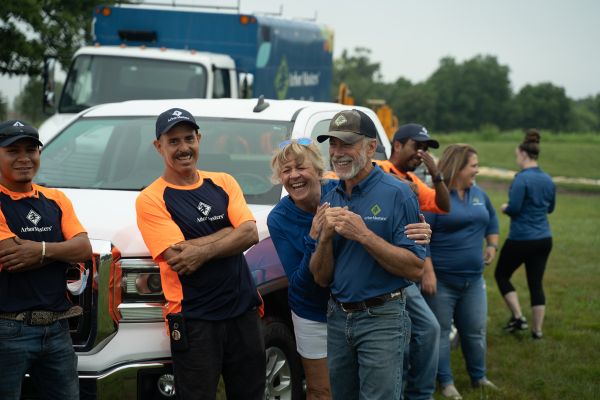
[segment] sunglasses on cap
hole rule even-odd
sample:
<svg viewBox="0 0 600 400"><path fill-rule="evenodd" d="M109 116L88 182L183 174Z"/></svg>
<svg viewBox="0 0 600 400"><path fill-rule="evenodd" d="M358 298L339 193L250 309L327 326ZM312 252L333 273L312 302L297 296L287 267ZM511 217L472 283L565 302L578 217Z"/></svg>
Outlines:
<svg viewBox="0 0 600 400"><path fill-rule="evenodd" d="M296 143L303 146L308 146L314 142L311 138L299 138L297 139L290 139L283 141L278 145L279 149L283 149L287 146L293 143Z"/></svg>

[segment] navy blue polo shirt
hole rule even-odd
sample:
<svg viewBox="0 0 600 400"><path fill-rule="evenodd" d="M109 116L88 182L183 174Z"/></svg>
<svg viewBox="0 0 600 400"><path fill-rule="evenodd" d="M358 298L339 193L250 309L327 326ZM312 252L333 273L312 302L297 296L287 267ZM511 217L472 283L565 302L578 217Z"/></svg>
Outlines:
<svg viewBox="0 0 600 400"><path fill-rule="evenodd" d="M351 197L345 193L345 181L340 181L337 187L324 196L323 202L329 202L332 207L342 207L347 206L349 210L361 216L369 229L388 242L411 251L421 259L425 259L425 248L407 237L404 232L406 224L419 222L420 212L417 197L407 184L382 171L379 166L375 165L373 169L367 177L352 189ZM333 240L333 249L335 268L331 291L334 297L340 302L352 302L361 301L405 287L411 284L409 280L389 273L370 255L360 243L336 235Z"/></svg>

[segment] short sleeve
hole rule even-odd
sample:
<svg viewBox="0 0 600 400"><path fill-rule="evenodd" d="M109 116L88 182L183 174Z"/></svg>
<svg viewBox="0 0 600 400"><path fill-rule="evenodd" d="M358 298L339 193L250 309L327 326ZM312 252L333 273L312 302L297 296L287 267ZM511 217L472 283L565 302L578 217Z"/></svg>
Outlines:
<svg viewBox="0 0 600 400"><path fill-rule="evenodd" d="M10 229L8 226L4 213L3 213L0 208L0 241L6 240L16 236Z"/></svg>
<svg viewBox="0 0 600 400"><path fill-rule="evenodd" d="M152 191L153 187L149 187L140 194L136 200L136 209L138 229L140 230L144 241L150 252L153 259L157 260L162 253L172 245L181 242L185 240L184 236L180 229L173 220L165 205L163 200Z"/></svg>
<svg viewBox="0 0 600 400"><path fill-rule="evenodd" d="M236 228L246 221L255 221L255 219L247 204L240 186L236 180L231 175L222 173L220 176L222 185L229 197L229 202L227 211L229 219L233 227Z"/></svg>
<svg viewBox="0 0 600 400"><path fill-rule="evenodd" d="M62 215L61 222L61 230L66 241L81 233L85 233L86 231L77 217L72 203L62 191L55 189L38 188L45 196L54 201L60 207Z"/></svg>

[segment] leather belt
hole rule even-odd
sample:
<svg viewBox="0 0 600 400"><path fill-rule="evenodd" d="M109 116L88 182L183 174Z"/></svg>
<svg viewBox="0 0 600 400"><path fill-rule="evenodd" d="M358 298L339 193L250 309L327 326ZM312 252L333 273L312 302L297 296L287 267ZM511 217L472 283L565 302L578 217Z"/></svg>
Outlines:
<svg viewBox="0 0 600 400"><path fill-rule="evenodd" d="M374 307L380 306L384 304L389 301L404 297L404 289L399 289L392 292L385 294L373 297L363 301L355 302L345 302L347 303L340 302L332 296L333 299L339 306L344 312L355 312L364 311L369 308Z"/></svg>
<svg viewBox="0 0 600 400"><path fill-rule="evenodd" d="M37 311L35 310L31 311L8 313L0 313L0 319L5 319L9 320L22 321L28 325L49 325L59 320L69 318L76 316L82 315L83 311L82 307L78 306L72 306L71 308L65 311L61 312L45 311L41 310Z"/></svg>

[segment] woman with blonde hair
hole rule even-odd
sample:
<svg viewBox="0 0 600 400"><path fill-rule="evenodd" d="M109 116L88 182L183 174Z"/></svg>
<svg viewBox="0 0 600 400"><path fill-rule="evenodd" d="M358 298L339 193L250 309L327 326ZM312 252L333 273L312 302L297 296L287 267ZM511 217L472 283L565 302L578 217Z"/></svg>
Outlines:
<svg viewBox="0 0 600 400"><path fill-rule="evenodd" d="M474 387L497 389L495 385L487 379L485 365L486 347L487 298L483 274L484 266L492 261L496 253L498 238L498 221L493 207L486 193L474 183L478 170L478 156L476 150L468 144L455 144L447 147L439 161L438 168L446 179L450 193L451 209L448 214L424 213L434 234L431 240L422 283L422 288L427 302L438 320L441 329L438 370L437 375L442 395L447 398L458 399L462 398L455 386L450 363L450 349L449 336L453 320L458 331L468 373ZM484 253L483 248L484 239L488 242Z"/></svg>
<svg viewBox="0 0 600 400"><path fill-rule="evenodd" d="M510 281L511 276L520 265L524 263L530 295L533 320L532 339L541 339L543 322L545 311L545 297L542 282L547 260L552 248L552 236L547 216L553 212L555 204L555 186L550 176L541 170L538 164L540 133L535 129L531 129L526 132L524 140L515 150L516 162L521 169L516 175L509 190L509 201L501 206L502 212L511 218L509 235L502 248L495 272L495 279L507 306L513 314L504 329L510 332L528 329L527 321L522 314L516 290Z"/></svg>
<svg viewBox="0 0 600 400"><path fill-rule="evenodd" d="M324 161L315 143L309 137L283 141L272 157L273 182L282 183L288 193L273 209L269 215L267 221L270 234L289 281L288 299L292 314L297 350L301 357L306 377L308 400L331 398L327 360L327 334L326 309L330 294L329 290L316 284L309 268L309 262L316 245L328 204L320 204L323 195L338 185L336 180L324 179ZM426 235L430 238L431 232L427 223L408 224L405 234L420 244L428 244L428 240L418 240Z"/></svg>

